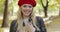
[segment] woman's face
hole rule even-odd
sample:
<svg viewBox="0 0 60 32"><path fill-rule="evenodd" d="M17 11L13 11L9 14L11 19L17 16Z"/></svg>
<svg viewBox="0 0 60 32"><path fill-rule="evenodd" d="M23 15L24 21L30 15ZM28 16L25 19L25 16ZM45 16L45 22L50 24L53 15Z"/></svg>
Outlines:
<svg viewBox="0 0 60 32"><path fill-rule="evenodd" d="M23 14L23 16L29 16L33 10L33 6L29 4L24 4L21 6L21 10Z"/></svg>

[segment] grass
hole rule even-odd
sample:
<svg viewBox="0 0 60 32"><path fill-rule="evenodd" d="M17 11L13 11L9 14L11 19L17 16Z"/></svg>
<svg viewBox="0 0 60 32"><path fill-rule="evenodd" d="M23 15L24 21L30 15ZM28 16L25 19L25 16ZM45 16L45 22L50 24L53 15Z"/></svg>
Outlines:
<svg viewBox="0 0 60 32"><path fill-rule="evenodd" d="M3 28L0 28L0 32L3 32Z"/></svg>
<svg viewBox="0 0 60 32"><path fill-rule="evenodd" d="M53 22L49 24L49 26L47 28L47 32L60 32L60 17L55 17L57 18L54 18Z"/></svg>
<svg viewBox="0 0 60 32"><path fill-rule="evenodd" d="M0 27L2 24L2 20L0 20Z"/></svg>
<svg viewBox="0 0 60 32"><path fill-rule="evenodd" d="M0 19L0 32L8 32L9 31L9 27L5 28L3 28L1 27L2 25L2 20ZM8 23L11 24L12 20L9 20Z"/></svg>

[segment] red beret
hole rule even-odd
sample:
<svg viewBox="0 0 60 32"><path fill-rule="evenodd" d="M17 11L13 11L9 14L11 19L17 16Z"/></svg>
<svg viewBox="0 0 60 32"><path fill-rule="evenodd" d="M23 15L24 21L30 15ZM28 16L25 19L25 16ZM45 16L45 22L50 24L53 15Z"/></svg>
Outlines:
<svg viewBox="0 0 60 32"><path fill-rule="evenodd" d="M34 8L36 5L36 1L34 0L19 0L18 3L19 6L22 6L24 4L31 4Z"/></svg>

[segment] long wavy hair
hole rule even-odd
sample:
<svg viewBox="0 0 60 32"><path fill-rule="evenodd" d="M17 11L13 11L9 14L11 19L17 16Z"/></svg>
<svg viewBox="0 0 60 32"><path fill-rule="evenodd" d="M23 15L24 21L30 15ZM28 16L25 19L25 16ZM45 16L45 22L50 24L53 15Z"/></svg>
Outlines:
<svg viewBox="0 0 60 32"><path fill-rule="evenodd" d="M17 22L18 24L17 31L22 32L25 28L23 26L23 16L21 11L21 7L19 7L19 9L17 13ZM30 16L31 16L33 25L37 28L36 23L36 19L33 9L32 12ZM30 29L28 28L26 28L26 31ZM30 30L30 32L31 32L31 31Z"/></svg>

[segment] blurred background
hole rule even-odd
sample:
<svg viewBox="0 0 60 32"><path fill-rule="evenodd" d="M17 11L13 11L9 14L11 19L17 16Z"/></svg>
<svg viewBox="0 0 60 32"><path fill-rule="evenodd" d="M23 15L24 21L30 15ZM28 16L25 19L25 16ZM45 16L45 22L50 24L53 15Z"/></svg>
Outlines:
<svg viewBox="0 0 60 32"><path fill-rule="evenodd" d="M60 32L60 0L36 0L37 4L35 8L34 7L35 15L38 16L39 16L43 18L47 31L48 32ZM19 8L17 2L18 4L18 0L0 0L0 32L9 32L11 21L12 23L12 20L16 19L16 14Z"/></svg>

